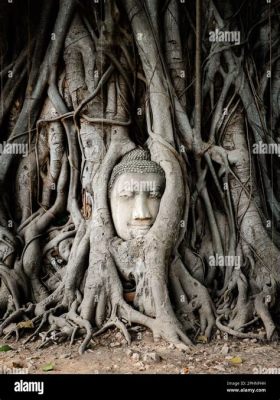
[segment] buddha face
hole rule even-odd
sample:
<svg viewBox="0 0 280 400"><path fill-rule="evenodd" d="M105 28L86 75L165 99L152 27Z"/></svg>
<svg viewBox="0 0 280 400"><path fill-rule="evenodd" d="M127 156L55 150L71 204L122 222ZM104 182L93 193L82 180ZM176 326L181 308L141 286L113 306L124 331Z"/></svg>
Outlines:
<svg viewBox="0 0 280 400"><path fill-rule="evenodd" d="M110 201L112 216L116 231L118 236L124 240L129 240L146 234L154 223L158 213L161 198L164 190L165 182L165 177L156 173L125 172L117 177L112 187L110 195Z"/></svg>

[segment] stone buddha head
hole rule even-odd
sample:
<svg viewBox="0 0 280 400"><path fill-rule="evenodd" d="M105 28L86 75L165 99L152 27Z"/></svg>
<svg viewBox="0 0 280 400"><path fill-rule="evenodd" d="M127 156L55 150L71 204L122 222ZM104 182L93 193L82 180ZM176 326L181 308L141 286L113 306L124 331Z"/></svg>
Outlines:
<svg viewBox="0 0 280 400"><path fill-rule="evenodd" d="M114 168L112 172L109 184L109 192L111 211L114 225L118 236L124 240L129 240L144 235L148 232L155 221L159 210L160 202L165 186L165 174L162 168L158 164L151 160L149 151L141 149L134 149L125 155L120 162Z"/></svg>

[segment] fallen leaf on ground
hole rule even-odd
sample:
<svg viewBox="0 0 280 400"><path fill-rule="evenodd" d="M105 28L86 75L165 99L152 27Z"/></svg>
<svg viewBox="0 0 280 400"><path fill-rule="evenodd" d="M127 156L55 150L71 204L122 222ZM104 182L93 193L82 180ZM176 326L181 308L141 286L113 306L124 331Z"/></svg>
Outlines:
<svg viewBox="0 0 280 400"><path fill-rule="evenodd" d="M241 357L237 356L232 358L229 360L232 364L241 364L243 361Z"/></svg>
<svg viewBox="0 0 280 400"><path fill-rule="evenodd" d="M21 362L16 361L12 362L12 364L13 368L24 368L24 364Z"/></svg>
<svg viewBox="0 0 280 400"><path fill-rule="evenodd" d="M197 342L200 343L207 343L208 342L208 338L205 336L201 335L197 337Z"/></svg>
<svg viewBox="0 0 280 400"><path fill-rule="evenodd" d="M26 320L28 321L23 321L18 323L17 326L17 328L21 329L26 328L34 328L34 325L32 320Z"/></svg>
<svg viewBox="0 0 280 400"><path fill-rule="evenodd" d="M9 345L3 344L5 345L0 345L0 352L6 352L12 350L12 349Z"/></svg>
<svg viewBox="0 0 280 400"><path fill-rule="evenodd" d="M54 365L51 363L47 363L49 364L44 365L42 368L43 371L45 372L52 371L54 369Z"/></svg>

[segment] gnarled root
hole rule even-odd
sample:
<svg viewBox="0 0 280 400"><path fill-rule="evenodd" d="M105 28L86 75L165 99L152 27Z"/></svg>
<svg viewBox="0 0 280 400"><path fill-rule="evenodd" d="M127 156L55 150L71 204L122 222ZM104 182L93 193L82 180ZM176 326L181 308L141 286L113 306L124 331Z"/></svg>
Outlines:
<svg viewBox="0 0 280 400"><path fill-rule="evenodd" d="M205 337L210 338L212 330L215 324L215 308L207 289L202 284L192 277L179 258L176 258L171 266L169 273L172 286L176 291L173 292L176 299L176 304L180 313L182 318L187 317L191 314L192 319L192 313L197 310L200 318L200 326L201 334L207 336Z"/></svg>

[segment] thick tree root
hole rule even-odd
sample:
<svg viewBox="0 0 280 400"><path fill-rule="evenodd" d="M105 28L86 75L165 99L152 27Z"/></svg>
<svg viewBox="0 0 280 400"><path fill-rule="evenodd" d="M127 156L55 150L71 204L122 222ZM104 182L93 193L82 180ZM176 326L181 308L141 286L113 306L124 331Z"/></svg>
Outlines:
<svg viewBox="0 0 280 400"><path fill-rule="evenodd" d="M240 338L249 338L263 340L265 339L265 336L260 334L249 333L245 333L237 331L236 331L222 324L221 321L223 317L224 316L218 316L216 320L216 324L217 328L226 333L233 336Z"/></svg>

